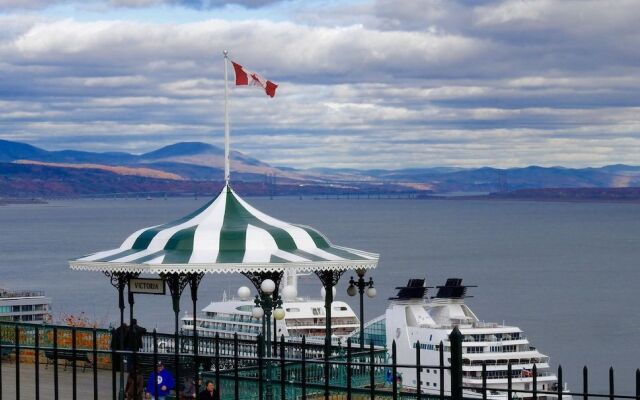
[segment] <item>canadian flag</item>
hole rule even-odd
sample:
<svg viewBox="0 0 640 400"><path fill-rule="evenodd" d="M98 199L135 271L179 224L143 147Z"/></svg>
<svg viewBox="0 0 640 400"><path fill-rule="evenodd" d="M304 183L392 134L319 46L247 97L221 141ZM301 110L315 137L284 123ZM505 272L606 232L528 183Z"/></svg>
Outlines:
<svg viewBox="0 0 640 400"><path fill-rule="evenodd" d="M247 70L241 65L235 62L231 61L232 65L233 65L236 79L236 85L252 85L262 87L265 91L268 96L274 97L278 85L270 81L263 78L256 73Z"/></svg>

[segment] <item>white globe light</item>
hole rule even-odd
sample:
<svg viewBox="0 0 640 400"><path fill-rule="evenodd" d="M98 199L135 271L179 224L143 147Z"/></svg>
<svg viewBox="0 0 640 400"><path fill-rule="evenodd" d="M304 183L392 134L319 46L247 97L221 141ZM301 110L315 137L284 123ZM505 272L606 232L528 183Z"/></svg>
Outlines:
<svg viewBox="0 0 640 400"><path fill-rule="evenodd" d="M285 311L281 308L276 308L273 313L274 319L279 320L280 320L284 319L285 315Z"/></svg>
<svg viewBox="0 0 640 400"><path fill-rule="evenodd" d="M356 295L358 290L357 290L356 286L352 285L350 285L347 290L347 294L352 297Z"/></svg>
<svg viewBox="0 0 640 400"><path fill-rule="evenodd" d="M239 288L237 292L238 297L242 300L245 301L249 299L251 295L251 291L247 286L243 286Z"/></svg>
<svg viewBox="0 0 640 400"><path fill-rule="evenodd" d="M375 287L369 287L367 290L367 295L369 298L373 298L377 295L377 291Z"/></svg>
<svg viewBox="0 0 640 400"><path fill-rule="evenodd" d="M263 317L264 315L264 311L262 308L255 306L252 311L252 316L255 318L259 319Z"/></svg>
<svg viewBox="0 0 640 400"><path fill-rule="evenodd" d="M321 297L324 299L326 296L326 290L323 286L321 289ZM336 295L336 289L334 286L332 289L333 298L335 299Z"/></svg>
<svg viewBox="0 0 640 400"><path fill-rule="evenodd" d="M272 294L275 290L276 286L274 281L270 279L265 279L261 284L261 290L266 294Z"/></svg>
<svg viewBox="0 0 640 400"><path fill-rule="evenodd" d="M284 287L282 291L282 295L285 300L292 300L296 298L297 296L297 291L296 287L291 285L288 285Z"/></svg>

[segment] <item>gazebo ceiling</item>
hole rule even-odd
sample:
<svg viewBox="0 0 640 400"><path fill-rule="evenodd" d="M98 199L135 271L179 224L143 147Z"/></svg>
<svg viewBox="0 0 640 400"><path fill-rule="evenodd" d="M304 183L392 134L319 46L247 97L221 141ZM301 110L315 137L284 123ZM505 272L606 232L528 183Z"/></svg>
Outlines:
<svg viewBox="0 0 640 400"><path fill-rule="evenodd" d="M324 235L310 227L284 222L260 212L242 199L227 184L218 197L193 213L170 223L142 229L131 234L119 248L99 252L70 261L71 269L111 272L158 273L254 273L286 270L307 271L359 269L375 268L379 258L378 254L348 248L331 244Z"/></svg>

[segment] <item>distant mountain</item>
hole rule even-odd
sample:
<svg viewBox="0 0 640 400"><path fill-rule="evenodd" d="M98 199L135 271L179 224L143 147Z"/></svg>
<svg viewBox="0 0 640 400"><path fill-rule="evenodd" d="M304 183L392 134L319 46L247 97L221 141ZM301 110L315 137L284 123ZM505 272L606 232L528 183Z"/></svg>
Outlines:
<svg viewBox="0 0 640 400"><path fill-rule="evenodd" d="M48 151L26 144L4 140L0 140L0 162L15 162L23 160L60 164L90 164L110 166L141 167L156 169L167 172L180 175L183 179L206 180L223 180L224 160L224 150L212 145L198 142L183 142L163 147L154 151L138 155L121 152L109 152L101 153L70 150L54 151ZM263 181L266 174L276 175L283 179L292 180L306 180L293 171L282 171L258 160L236 151L231 151L232 173L241 175L245 179L256 181Z"/></svg>
<svg viewBox="0 0 640 400"><path fill-rule="evenodd" d="M275 167L240 152L231 152L232 178L235 182L248 182L264 191L264 187L273 187L273 180L279 188L290 187L287 192L321 193L324 187L328 192L367 193L409 191L428 191L432 193L504 193L530 189L609 188L622 188L640 186L640 167L619 164L596 168L532 167L501 169L489 167L473 168L440 167L397 169L399 170L377 169L364 170L333 168L314 168L303 170L286 167ZM133 154L122 152L97 153L71 150L49 151L24 143L0 140L0 164L4 162L0 176L0 187L11 188L12 193L19 194L22 186L26 195L56 190L60 193L85 193L81 186L88 183L87 176L95 178L97 183L89 191L94 193L117 189L119 178L129 192L148 187L194 189L205 182L223 182L224 150L212 145L198 142L183 142L174 144L143 154ZM181 181L179 185L160 183ZM153 180L153 183L145 183L145 179ZM50 180L57 182L57 186L51 184ZM0 197L6 194L0 191Z"/></svg>
<svg viewBox="0 0 640 400"><path fill-rule="evenodd" d="M188 156L209 153L220 155L224 155L224 150L212 145L199 142L182 142L166 146L154 151L149 152L141 155L140 158L147 160L155 160L174 157Z"/></svg>
<svg viewBox="0 0 640 400"><path fill-rule="evenodd" d="M38 159L47 155L49 152L27 144L18 142L14 142L0 139L0 162L10 162L19 159Z"/></svg>

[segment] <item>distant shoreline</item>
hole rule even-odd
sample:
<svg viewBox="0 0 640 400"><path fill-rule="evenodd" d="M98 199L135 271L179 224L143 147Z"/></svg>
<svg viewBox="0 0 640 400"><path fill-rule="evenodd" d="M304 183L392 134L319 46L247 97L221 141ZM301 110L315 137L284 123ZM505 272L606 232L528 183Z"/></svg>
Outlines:
<svg viewBox="0 0 640 400"><path fill-rule="evenodd" d="M47 204L49 203L45 200L37 198L0 198L0 206L12 205L29 204Z"/></svg>
<svg viewBox="0 0 640 400"><path fill-rule="evenodd" d="M510 192L491 193L483 195L457 196L446 197L448 196L431 195L419 196L420 199L431 200L480 200L503 201L521 201L554 202L581 203L587 202L594 203L618 203L635 204L640 203L640 187L629 187L627 188L560 188L538 189L523 189Z"/></svg>

